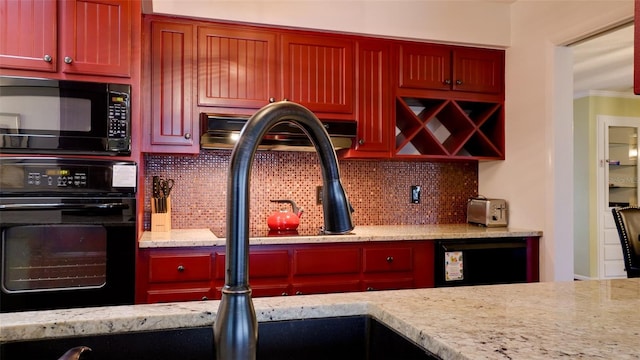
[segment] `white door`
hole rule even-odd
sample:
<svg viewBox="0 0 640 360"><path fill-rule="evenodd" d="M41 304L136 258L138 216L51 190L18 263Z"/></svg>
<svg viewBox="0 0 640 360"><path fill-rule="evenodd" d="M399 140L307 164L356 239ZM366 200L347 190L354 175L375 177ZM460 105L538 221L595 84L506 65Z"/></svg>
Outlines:
<svg viewBox="0 0 640 360"><path fill-rule="evenodd" d="M612 207L638 206L640 198L638 189L639 169L637 165L638 151L638 134L640 134L640 118L604 116L598 116L598 187L597 201L598 211L598 272L600 278L626 277L620 242L611 211Z"/></svg>

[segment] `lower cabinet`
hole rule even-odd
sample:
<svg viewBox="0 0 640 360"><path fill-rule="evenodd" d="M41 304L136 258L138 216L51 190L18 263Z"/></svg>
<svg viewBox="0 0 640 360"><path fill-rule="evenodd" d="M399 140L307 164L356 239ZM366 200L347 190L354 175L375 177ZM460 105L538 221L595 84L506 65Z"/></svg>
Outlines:
<svg viewBox="0 0 640 360"><path fill-rule="evenodd" d="M253 297L278 296L364 291L434 287L434 241L396 241L373 243L271 245L256 245L251 247L249 258L249 279ZM225 253L223 248L217 250L213 247L198 247L194 248L150 248L140 249L137 273L136 303L149 303L219 299L225 282Z"/></svg>
<svg viewBox="0 0 640 360"><path fill-rule="evenodd" d="M212 285L213 275L213 252L203 248L180 249L174 248L172 249L141 249L139 253L136 287L136 303L151 303L181 301L205 300L214 298L214 289Z"/></svg>

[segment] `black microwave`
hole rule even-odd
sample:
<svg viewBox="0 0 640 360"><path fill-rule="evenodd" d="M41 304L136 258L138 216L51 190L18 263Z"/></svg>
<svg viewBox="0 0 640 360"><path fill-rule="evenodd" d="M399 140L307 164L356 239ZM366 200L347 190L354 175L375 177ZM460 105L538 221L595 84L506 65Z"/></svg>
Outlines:
<svg viewBox="0 0 640 360"><path fill-rule="evenodd" d="M123 155L130 155L131 151L131 85L32 78L8 77L0 77L0 152L7 153L46 154Z"/></svg>

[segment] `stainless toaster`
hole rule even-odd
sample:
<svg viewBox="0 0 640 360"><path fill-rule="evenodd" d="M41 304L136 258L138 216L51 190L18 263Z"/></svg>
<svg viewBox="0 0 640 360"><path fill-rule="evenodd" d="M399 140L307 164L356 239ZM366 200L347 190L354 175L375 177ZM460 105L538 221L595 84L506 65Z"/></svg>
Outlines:
<svg viewBox="0 0 640 360"><path fill-rule="evenodd" d="M478 197L474 198L469 198L467 205L467 223L477 224L488 227L499 227L508 225L508 210L506 201L502 199L490 199L482 197Z"/></svg>

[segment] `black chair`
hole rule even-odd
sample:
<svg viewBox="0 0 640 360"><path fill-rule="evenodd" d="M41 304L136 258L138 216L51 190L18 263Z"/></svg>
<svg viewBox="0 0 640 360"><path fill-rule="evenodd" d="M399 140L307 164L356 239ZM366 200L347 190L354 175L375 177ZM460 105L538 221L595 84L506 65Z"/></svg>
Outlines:
<svg viewBox="0 0 640 360"><path fill-rule="evenodd" d="M640 207L625 207L623 208L613 208L612 211L622 247L625 267L628 278L640 277Z"/></svg>

